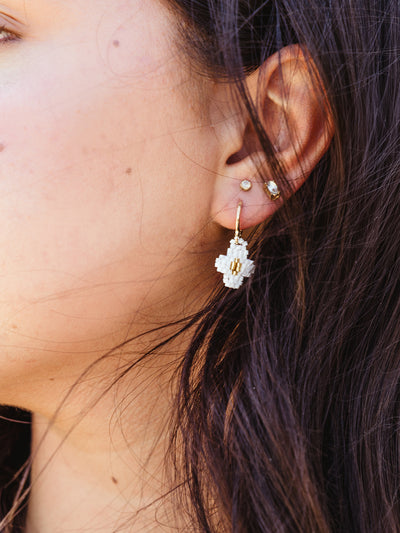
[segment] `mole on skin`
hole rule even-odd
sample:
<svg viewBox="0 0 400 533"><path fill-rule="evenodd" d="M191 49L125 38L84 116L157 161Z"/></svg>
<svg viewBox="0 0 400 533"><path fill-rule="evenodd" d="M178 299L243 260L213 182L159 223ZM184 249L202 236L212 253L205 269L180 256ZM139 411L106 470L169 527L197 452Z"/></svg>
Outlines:
<svg viewBox="0 0 400 533"><path fill-rule="evenodd" d="M120 43L119 40L114 40L112 44L113 44L114 47L119 47Z"/></svg>
<svg viewBox="0 0 400 533"><path fill-rule="evenodd" d="M0 143L0 152L4 151L5 147L4 145Z"/></svg>

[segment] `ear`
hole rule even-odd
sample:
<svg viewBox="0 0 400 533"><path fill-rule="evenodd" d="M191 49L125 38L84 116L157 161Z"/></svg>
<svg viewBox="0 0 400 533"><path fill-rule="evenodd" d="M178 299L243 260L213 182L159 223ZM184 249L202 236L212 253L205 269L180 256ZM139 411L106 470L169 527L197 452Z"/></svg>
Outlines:
<svg viewBox="0 0 400 533"><path fill-rule="evenodd" d="M218 137L221 147L220 167L217 172L213 197L212 214L214 220L223 227L231 229L235 227L236 210L240 200L243 204L240 228L244 229L257 225L272 215L286 199L302 185L329 146L333 133L332 121L324 89L311 59L296 44L281 50L268 58L257 71L248 76L246 83L248 94L254 104L259 120L274 148L276 157L284 171L287 184L279 199L274 201L267 196L260 175L264 176L265 181L274 180L274 176L258 140L255 130L246 109L223 121ZM240 184L245 178L253 184L248 192L241 191ZM220 86L221 91L228 90L226 86Z"/></svg>

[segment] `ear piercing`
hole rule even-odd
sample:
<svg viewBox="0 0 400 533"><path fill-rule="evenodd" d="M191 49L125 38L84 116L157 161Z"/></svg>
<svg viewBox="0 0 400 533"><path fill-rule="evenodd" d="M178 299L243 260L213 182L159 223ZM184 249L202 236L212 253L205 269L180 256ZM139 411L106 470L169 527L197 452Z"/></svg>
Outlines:
<svg viewBox="0 0 400 533"><path fill-rule="evenodd" d="M269 181L264 183L264 189L265 191L268 195L271 200L274 201L280 198L281 193L275 181L271 180Z"/></svg>
<svg viewBox="0 0 400 533"><path fill-rule="evenodd" d="M271 200L274 201L280 198L281 193L275 181L271 180L267 182L264 182L264 190L268 195ZM252 186L252 182L247 179L245 179L241 181L240 185L240 189L245 192L247 192L251 190Z"/></svg>
<svg viewBox="0 0 400 533"><path fill-rule="evenodd" d="M215 261L215 266L218 272L223 273L223 281L226 287L234 289L238 289L242 284L245 277L250 277L253 273L255 268L254 261L248 259L248 252L247 247L248 243L241 238L240 221L242 202L239 202L237 209L236 222L236 226L234 238L230 242L230 246L227 251L226 255L220 255Z"/></svg>
<svg viewBox="0 0 400 533"><path fill-rule="evenodd" d="M240 186L241 190L246 192L250 190L252 187L252 183L250 180L246 179L245 179L241 181Z"/></svg>
<svg viewBox="0 0 400 533"><path fill-rule="evenodd" d="M223 273L223 281L226 287L234 289L238 289L243 284L244 278L249 278L254 272L255 268L254 261L248 259L248 252L247 247L248 243L241 238L240 219L242 205L242 201L240 201L237 208L235 233L234 238L230 240L230 246L225 255L220 255L215 261L215 266L218 272ZM281 193L275 181L271 180L264 183L264 190L272 201L276 200L280 197ZM247 192L252 188L252 181L245 179L240 182L240 190Z"/></svg>

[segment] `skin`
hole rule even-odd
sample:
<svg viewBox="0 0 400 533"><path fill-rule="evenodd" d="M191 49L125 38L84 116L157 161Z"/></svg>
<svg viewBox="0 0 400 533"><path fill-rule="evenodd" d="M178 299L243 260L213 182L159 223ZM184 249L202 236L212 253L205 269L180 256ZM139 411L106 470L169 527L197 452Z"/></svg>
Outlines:
<svg viewBox="0 0 400 533"><path fill-rule="evenodd" d="M190 531L175 500L164 495L173 488L163 472L175 366L189 341L184 334L149 362L141 365L114 386L113 381L125 367L163 338L160 331L137 339L138 334L196 312L222 278L214 272L214 258L225 251L235 225L237 202L243 201L241 227L245 229L266 220L284 201L269 202L259 182L246 194L238 187L243 178L253 179L263 159L245 113L233 106L229 86L194 76L174 39L174 18L168 9L156 0L3 0L0 4L0 77L0 250L0 402L33 411L32 484L26 533L57 533L65 531ZM304 58L294 48L268 61L262 71L261 115L277 146L295 191L328 146L330 137L314 93L308 87ZM293 148L287 139L292 138L282 125L293 124L300 144ZM89 366L132 336L136 339L93 366ZM250 93L256 93L259 86L254 75L248 81ZM306 154L302 169L295 154ZM289 83L293 97L284 101ZM276 77L278 64L285 75ZM282 120L283 107L289 120Z"/></svg>
<svg viewBox="0 0 400 533"><path fill-rule="evenodd" d="M62 531L89 525L110 532L129 499L132 513L164 493L159 456L164 444L155 447L152 436L157 435L168 411L168 373L154 385L142 386L154 376L154 369L129 377L132 390L141 390L140 401L124 407L124 414L115 414L119 395L126 396L123 382L118 393L105 395L80 424L82 408L97 401L121 367L159 339L160 334L130 345L129 353L122 351L94 369L54 419L54 414L68 391L88 365L130 337L195 310L216 282L213 264L221 228L209 222L212 186L217 157L212 123L201 115L197 103L187 95L198 90L171 42L172 17L158 2L124 1L73 0L67 2L50 0L10 0L0 3L0 24L22 36L18 41L3 31L0 37L0 145L0 208L3 222L0 226L1 265L0 292L0 401L34 411L34 483L29 509L28 532ZM110 443L110 418L134 420L135 430L128 434L116 428ZM135 521L135 527L154 531L154 508ZM42 467L62 441L64 451L40 474ZM145 476L143 468L150 449L154 451ZM126 439L137 452L126 458ZM50 420L53 429L38 446ZM61 502L55 487L65 495ZM164 353L163 366L170 357ZM72 426L73 434L64 442Z"/></svg>
<svg viewBox="0 0 400 533"><path fill-rule="evenodd" d="M1 173L0 208L3 217L0 232L1 249L0 314L3 376L0 380L0 401L24 404L27 398L8 386L12 373L19 376L22 363L31 381L42 378L45 363L50 365L45 374L55 377L54 352L76 365L75 354L84 366L100 353L159 322L182 316L168 288L187 292L187 281L198 275L199 288L187 303L189 311L199 292L207 292L202 272L212 265L217 229L207 228L207 245L202 230L207 226L216 154L213 146L210 121L203 119L184 95L188 90L189 77L170 41L171 23L165 10L155 2L125 2L89 1L15 0L0 4L0 14L12 15L21 23L14 26L23 33L21 40L0 44Z"/></svg>

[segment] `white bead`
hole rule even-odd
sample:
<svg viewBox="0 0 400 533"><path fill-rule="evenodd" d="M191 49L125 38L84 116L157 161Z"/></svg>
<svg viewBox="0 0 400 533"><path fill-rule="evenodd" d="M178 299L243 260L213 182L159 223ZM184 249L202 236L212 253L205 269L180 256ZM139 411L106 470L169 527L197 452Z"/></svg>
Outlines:
<svg viewBox="0 0 400 533"><path fill-rule="evenodd" d="M215 264L217 271L223 274L223 281L226 287L236 289L241 286L245 277L250 277L253 273L255 268L254 261L248 259L247 242L240 238L237 240L237 244L233 238L230 242L230 246L227 251L226 255L221 255L215 260Z"/></svg>

